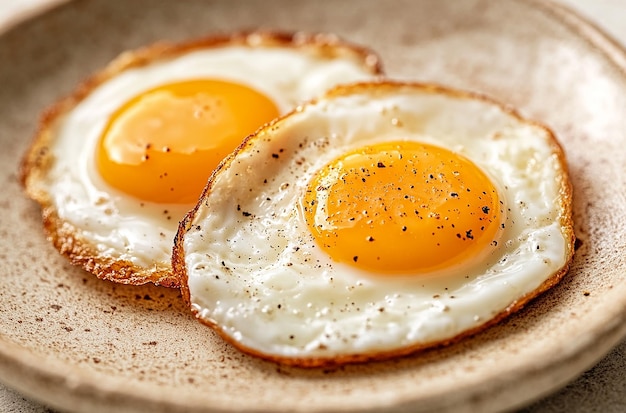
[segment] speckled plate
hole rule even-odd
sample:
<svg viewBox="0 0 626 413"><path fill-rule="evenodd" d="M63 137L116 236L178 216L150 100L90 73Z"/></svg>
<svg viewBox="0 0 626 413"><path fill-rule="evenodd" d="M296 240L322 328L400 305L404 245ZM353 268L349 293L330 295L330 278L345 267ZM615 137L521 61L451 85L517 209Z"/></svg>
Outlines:
<svg viewBox="0 0 626 413"><path fill-rule="evenodd" d="M0 380L31 397L68 411L172 412L276 411L280 412L361 411L381 410L458 412L495 411L520 406L564 385L606 354L626 334L626 196L626 53L571 12L539 0L391 1L276 0L240 1L95 0L71 2L0 36L0 178L4 186L0 194L0 316ZM575 214L578 248L572 269L563 282L517 314L493 328L450 347L392 361L327 370L302 370L282 367L240 354L189 316L177 291L149 286L131 287L100 281L68 264L43 237L38 207L23 196L16 178L17 163L32 135L39 112L121 51L161 39L178 40L209 33L252 28L335 32L349 40L370 46L381 54L389 76L441 83L486 93L519 108L523 114L550 125L560 137L569 159L575 193Z"/></svg>

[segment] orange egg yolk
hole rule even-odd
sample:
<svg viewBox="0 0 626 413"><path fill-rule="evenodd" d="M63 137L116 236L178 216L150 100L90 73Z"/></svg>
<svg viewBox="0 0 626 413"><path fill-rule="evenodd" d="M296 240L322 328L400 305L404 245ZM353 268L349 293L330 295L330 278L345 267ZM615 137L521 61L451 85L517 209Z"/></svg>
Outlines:
<svg viewBox="0 0 626 413"><path fill-rule="evenodd" d="M418 142L398 141L367 146L345 154L330 163L317 173L310 183L301 205L308 226L318 245L336 261L352 264L364 270L385 274L413 273L422 274L461 265L495 246L501 230L503 213L497 191L492 182L473 162L446 149Z"/></svg>
<svg viewBox="0 0 626 413"><path fill-rule="evenodd" d="M159 203L193 203L197 200L208 177L222 159L233 151L245 137L267 122L278 116L279 112L274 102L262 94L246 86L231 82L206 79L167 84L147 91L135 97L122 106L112 115L99 140L96 156L97 167L104 180L113 187L142 200Z"/></svg>

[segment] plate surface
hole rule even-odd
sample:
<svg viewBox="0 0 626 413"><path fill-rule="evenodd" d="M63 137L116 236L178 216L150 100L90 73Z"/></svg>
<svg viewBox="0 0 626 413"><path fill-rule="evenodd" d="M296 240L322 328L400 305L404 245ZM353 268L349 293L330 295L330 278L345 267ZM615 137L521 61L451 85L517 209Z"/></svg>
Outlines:
<svg viewBox="0 0 626 413"><path fill-rule="evenodd" d="M64 410L98 412L339 411L496 411L522 405L560 387L600 359L626 334L626 195L626 53L569 11L535 0L467 1L410 0L314 1L228 1L94 0L70 3L10 31L0 38L0 145L0 176L4 188L0 195L0 315L0 380L29 396ZM568 157L574 186L576 231L579 241L572 269L559 285L504 322L454 346L396 360L328 370L304 370L285 368L240 354L190 317L177 291L150 286L132 287L103 282L67 264L43 237L39 208L23 196L15 175L20 157L30 141L40 112L122 51L160 40L180 40L211 33L253 28L334 32L348 40L366 45L380 54L389 76L439 83L485 93L519 108L524 115L549 125L559 137Z"/></svg>

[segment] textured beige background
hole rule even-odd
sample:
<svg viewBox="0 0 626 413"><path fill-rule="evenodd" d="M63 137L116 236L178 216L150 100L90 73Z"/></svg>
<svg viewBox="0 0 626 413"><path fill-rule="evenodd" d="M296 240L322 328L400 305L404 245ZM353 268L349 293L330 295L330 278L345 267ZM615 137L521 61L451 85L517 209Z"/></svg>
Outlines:
<svg viewBox="0 0 626 413"><path fill-rule="evenodd" d="M567 411L572 412L619 412L626 411L626 341L619 345L595 367L565 388L557 393L527 408L524 412L546 413ZM626 2L622 0L561 0L577 9L623 44L626 45ZM0 31L8 28L19 20L30 16L37 12L43 0L0 0ZM50 413L54 412L44 406L26 400L19 394L0 385L0 412ZM53 3L64 0L52 0Z"/></svg>

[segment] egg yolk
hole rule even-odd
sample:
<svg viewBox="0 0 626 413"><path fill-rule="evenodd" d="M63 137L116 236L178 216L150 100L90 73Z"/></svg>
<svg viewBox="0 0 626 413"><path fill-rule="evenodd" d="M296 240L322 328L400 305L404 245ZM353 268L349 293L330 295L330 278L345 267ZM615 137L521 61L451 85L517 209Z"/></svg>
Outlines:
<svg viewBox="0 0 626 413"><path fill-rule="evenodd" d="M279 112L274 102L262 94L246 86L232 82L206 79L166 84L147 91L133 98L113 113L99 140L96 156L97 167L104 180L113 187L142 200L159 203L191 203L197 200L208 177L222 159L234 150L244 138L262 125L278 116Z"/></svg>
<svg viewBox="0 0 626 413"><path fill-rule="evenodd" d="M301 205L307 224L317 243L336 261L352 264L364 270L385 274L411 273L422 274L461 265L495 246L502 226L502 211L497 191L490 179L471 161L446 149L414 141L399 141L372 145L344 154L321 169L309 184Z"/></svg>

